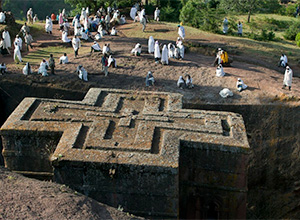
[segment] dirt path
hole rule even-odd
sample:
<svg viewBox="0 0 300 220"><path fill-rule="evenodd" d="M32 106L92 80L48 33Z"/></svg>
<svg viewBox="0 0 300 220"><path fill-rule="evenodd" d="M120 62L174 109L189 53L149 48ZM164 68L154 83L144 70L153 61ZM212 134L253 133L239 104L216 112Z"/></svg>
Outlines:
<svg viewBox="0 0 300 220"><path fill-rule="evenodd" d="M215 67L211 67L214 57L202 55L197 53L187 53L182 61L171 59L170 64L166 66L155 64L153 56L147 53L147 39L139 38L128 38L123 35L121 31L129 27L127 25L117 27L120 31L120 36L106 36L98 42L102 48L105 43L110 43L113 54L117 61L118 68L109 70L110 74L107 78L101 73L100 54L95 53L91 55L87 52L92 43L84 43L82 48L79 51L79 58L75 59L73 53L68 55L71 63L67 65L56 65L56 76L42 77L37 75L27 76L23 76L20 69L13 69L14 73L6 76L7 80L16 80L33 84L38 84L42 83L47 86L86 91L92 87L98 87L140 90L149 90L173 92L177 92L184 95L184 100L188 102L199 103L222 103L251 104L270 103L278 100L295 100L291 104L299 104L300 90L300 82L299 78L294 77L292 91L282 90L283 73L253 64L237 61L233 63L233 67L225 68L226 76L221 78L215 77ZM176 83L180 75L184 75L187 73L192 76L195 88L190 90L182 90L177 88ZM89 82L81 82L75 74L76 67L81 63L87 70L89 74ZM145 87L145 77L148 71L153 71L156 82L155 87L149 88ZM142 44L143 50L142 56L136 57L130 55L130 51L138 42ZM237 78L242 78L249 88L241 93L237 92L235 88ZM234 96L225 100L219 96L219 91L224 88L228 88L234 92ZM60 42L60 33L57 25L54 25L53 31L52 42ZM37 43L46 42L50 43L48 39L49 35L43 34ZM170 41L163 41L160 43L167 43ZM176 40L177 35L173 34Z"/></svg>

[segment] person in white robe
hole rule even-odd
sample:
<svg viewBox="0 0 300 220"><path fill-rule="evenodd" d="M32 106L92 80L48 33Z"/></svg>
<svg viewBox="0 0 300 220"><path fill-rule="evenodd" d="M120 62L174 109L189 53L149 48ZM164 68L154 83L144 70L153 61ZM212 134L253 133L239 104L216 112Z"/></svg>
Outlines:
<svg viewBox="0 0 300 220"><path fill-rule="evenodd" d="M166 45L164 45L162 50L161 63L164 65L168 65L169 64L168 57L168 50Z"/></svg>
<svg viewBox="0 0 300 220"><path fill-rule="evenodd" d="M217 77L221 77L225 76L225 73L221 64L219 64L216 70L216 75Z"/></svg>
<svg viewBox="0 0 300 220"><path fill-rule="evenodd" d="M111 54L108 59L108 69L109 67L116 68L117 68L117 63L115 59L116 58L111 57L113 56Z"/></svg>
<svg viewBox="0 0 300 220"><path fill-rule="evenodd" d="M69 63L69 61L68 57L66 53L63 53L65 54L58 59L60 60L59 64L65 64Z"/></svg>
<svg viewBox="0 0 300 220"><path fill-rule="evenodd" d="M223 33L226 34L227 34L228 30L228 21L226 17L225 17L223 21Z"/></svg>
<svg viewBox="0 0 300 220"><path fill-rule="evenodd" d="M90 13L89 11L89 7L87 7L86 10L86 17L88 17Z"/></svg>
<svg viewBox="0 0 300 220"><path fill-rule="evenodd" d="M137 43L133 49L131 50L131 54L135 55L136 56L140 56L141 55L142 47L140 43Z"/></svg>
<svg viewBox="0 0 300 220"><path fill-rule="evenodd" d="M85 18L84 21L84 28L85 30L89 29L89 22L87 18Z"/></svg>
<svg viewBox="0 0 300 220"><path fill-rule="evenodd" d="M117 35L117 31L115 27L112 27L111 34L111 36L116 36Z"/></svg>
<svg viewBox="0 0 300 220"><path fill-rule="evenodd" d="M78 76L81 80L88 81L88 74L87 72L82 65L80 65L77 67L77 71L76 71L78 75Z"/></svg>
<svg viewBox="0 0 300 220"><path fill-rule="evenodd" d="M39 21L37 14L36 13L33 19L33 21L34 23Z"/></svg>
<svg viewBox="0 0 300 220"><path fill-rule="evenodd" d="M175 45L171 43L169 43L168 46L168 54L169 58L174 58L175 54Z"/></svg>
<svg viewBox="0 0 300 220"><path fill-rule="evenodd" d="M81 14L80 17L80 21L85 21L83 20L87 17L85 8L82 8Z"/></svg>
<svg viewBox="0 0 300 220"><path fill-rule="evenodd" d="M111 44L104 44L102 52L104 56L106 54L108 56L109 56L111 52L110 45Z"/></svg>
<svg viewBox="0 0 300 220"><path fill-rule="evenodd" d="M136 7L134 5L131 9L130 14L130 18L131 16L132 20L135 20L136 15L137 11Z"/></svg>
<svg viewBox="0 0 300 220"><path fill-rule="evenodd" d="M145 31L147 22L146 19L145 15L140 19L140 23L143 25L142 29L143 33Z"/></svg>
<svg viewBox="0 0 300 220"><path fill-rule="evenodd" d="M33 21L33 11L31 7L27 12L27 21L29 25L31 23L32 25Z"/></svg>
<svg viewBox="0 0 300 220"><path fill-rule="evenodd" d="M98 31L95 36L96 41L97 40L100 40L102 37L100 33Z"/></svg>
<svg viewBox="0 0 300 220"><path fill-rule="evenodd" d="M22 45L23 41L21 37L18 35L16 35L16 37L14 41L14 46L16 42L17 43L20 49L21 52L22 48Z"/></svg>
<svg viewBox="0 0 300 220"><path fill-rule="evenodd" d="M4 30L2 34L2 37L5 42L6 46L6 49L9 49L11 46L11 40L9 32L5 29Z"/></svg>
<svg viewBox="0 0 300 220"><path fill-rule="evenodd" d="M189 89L194 88L192 77L188 74L185 75L186 81L185 79L186 87Z"/></svg>
<svg viewBox="0 0 300 220"><path fill-rule="evenodd" d="M42 76L48 76L47 69L49 68L49 64L48 63L44 58L40 64L40 66L38 70L38 74L42 74Z"/></svg>
<svg viewBox="0 0 300 220"><path fill-rule="evenodd" d="M6 18L5 14L3 13L5 12L0 12L0 23L4 23Z"/></svg>
<svg viewBox="0 0 300 220"><path fill-rule="evenodd" d="M243 81L241 78L238 78L236 85L237 90L240 92L243 90L244 90L248 87Z"/></svg>
<svg viewBox="0 0 300 220"><path fill-rule="evenodd" d="M74 34L75 36L78 35L76 36L80 35L81 26L78 19L75 19L74 26Z"/></svg>
<svg viewBox="0 0 300 220"><path fill-rule="evenodd" d="M87 34L83 28L81 28L80 33L81 38L80 36L80 38L86 41L90 40L89 39L88 35Z"/></svg>
<svg viewBox="0 0 300 220"><path fill-rule="evenodd" d="M153 75L151 71L150 70L147 74L145 82L147 87L150 86L154 86L155 80Z"/></svg>
<svg viewBox="0 0 300 220"><path fill-rule="evenodd" d="M141 21L143 17L145 17L146 16L145 9L142 9L139 16L139 20Z"/></svg>
<svg viewBox="0 0 300 220"><path fill-rule="evenodd" d="M0 63L0 74L2 75L6 73L7 72L7 68L5 63Z"/></svg>
<svg viewBox="0 0 300 220"><path fill-rule="evenodd" d="M158 7L156 7L156 10L154 12L154 19L155 21L159 21L160 11Z"/></svg>
<svg viewBox="0 0 300 220"><path fill-rule="evenodd" d="M287 65L285 72L283 83L283 87L281 88L284 89L287 85L289 88L289 90L291 90L292 82L293 73L292 69L288 66Z"/></svg>
<svg viewBox="0 0 300 220"><path fill-rule="evenodd" d="M66 15L65 7L62 11L62 15L65 20L67 18Z"/></svg>
<svg viewBox="0 0 300 220"><path fill-rule="evenodd" d="M47 15L46 20L45 29L46 33L52 34L53 24L51 18L50 19Z"/></svg>
<svg viewBox="0 0 300 220"><path fill-rule="evenodd" d="M99 44L95 41L94 41L93 45L91 47L91 52L89 53L96 52L101 52L101 48Z"/></svg>
<svg viewBox="0 0 300 220"><path fill-rule="evenodd" d="M288 63L288 59L286 55L284 54L282 54L280 58L280 60L278 66L281 67L286 67L286 66Z"/></svg>
<svg viewBox="0 0 300 220"><path fill-rule="evenodd" d="M238 31L238 35L241 36L242 36L243 28L243 26L241 22L239 20L239 23L237 25Z"/></svg>
<svg viewBox="0 0 300 220"><path fill-rule="evenodd" d="M148 42L148 52L149 54L154 53L154 48L155 42L153 36L150 36Z"/></svg>
<svg viewBox="0 0 300 220"><path fill-rule="evenodd" d="M158 63L159 63L159 61L161 58L160 50L159 46L159 42L157 40L155 43L154 50L154 54L155 62Z"/></svg>
<svg viewBox="0 0 300 220"><path fill-rule="evenodd" d="M178 34L184 41L185 35L185 30L183 26L179 25L178 26Z"/></svg>
<svg viewBox="0 0 300 220"><path fill-rule="evenodd" d="M23 73L24 75L28 75L32 74L32 70L30 65L29 62L27 62L23 69Z"/></svg>
<svg viewBox="0 0 300 220"><path fill-rule="evenodd" d="M180 58L178 59L183 59L184 57L184 55L185 49L183 44L181 40L180 42L179 42L177 47L179 48Z"/></svg>
<svg viewBox="0 0 300 220"><path fill-rule="evenodd" d="M78 36L74 36L72 40L72 45L75 53L75 57L79 56L78 55L78 51L81 46L80 39L79 40Z"/></svg>
<svg viewBox="0 0 300 220"><path fill-rule="evenodd" d="M68 33L65 31L63 31L62 34L62 41L66 43L70 43L71 41L70 37L69 39L68 37Z"/></svg>
<svg viewBox="0 0 300 220"><path fill-rule="evenodd" d="M226 98L232 96L233 96L233 92L227 88L222 89L219 93L219 94L222 98Z"/></svg>
<svg viewBox="0 0 300 220"><path fill-rule="evenodd" d="M177 86L181 89L184 89L185 85L185 79L184 81L183 76L180 76L177 82Z"/></svg>
<svg viewBox="0 0 300 220"><path fill-rule="evenodd" d="M17 57L19 62L23 62L22 59L20 48L17 42L15 42L14 45L15 49L14 50L14 60L15 62Z"/></svg>
<svg viewBox="0 0 300 220"><path fill-rule="evenodd" d="M100 35L102 39L103 37L106 33L106 32L101 24L98 26L98 29L97 31Z"/></svg>
<svg viewBox="0 0 300 220"><path fill-rule="evenodd" d="M176 59L180 59L180 49L177 47L175 47L174 54L174 58Z"/></svg>
<svg viewBox="0 0 300 220"><path fill-rule="evenodd" d="M126 23L126 16L125 15L121 15L120 20L120 24L122 25Z"/></svg>

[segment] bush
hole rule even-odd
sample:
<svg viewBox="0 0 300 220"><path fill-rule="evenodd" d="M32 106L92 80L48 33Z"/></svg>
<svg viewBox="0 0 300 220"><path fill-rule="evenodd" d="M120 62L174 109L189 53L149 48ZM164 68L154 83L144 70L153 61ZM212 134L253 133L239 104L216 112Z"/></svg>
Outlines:
<svg viewBox="0 0 300 220"><path fill-rule="evenodd" d="M269 31L269 33L267 30L263 29L260 34L257 34L253 32L250 33L248 37L251 39L257 40L260 41L271 41L275 40L275 33L273 31Z"/></svg>
<svg viewBox="0 0 300 220"><path fill-rule="evenodd" d="M298 21L293 23L292 22L292 26L291 24L290 26L284 33L284 38L288 40L295 40L295 38L299 31L298 31L300 27L300 22Z"/></svg>
<svg viewBox="0 0 300 220"><path fill-rule="evenodd" d="M188 0L188 1L183 7L180 13L180 21L202 30L217 33L219 32L220 20L219 15L220 17L220 14L218 10L209 8L206 4L196 0Z"/></svg>
<svg viewBox="0 0 300 220"><path fill-rule="evenodd" d="M291 4L287 6L286 9L286 15L289 16L295 17L296 9L296 5L293 5Z"/></svg>
<svg viewBox="0 0 300 220"><path fill-rule="evenodd" d="M300 31L296 36L295 40L298 47L300 47Z"/></svg>

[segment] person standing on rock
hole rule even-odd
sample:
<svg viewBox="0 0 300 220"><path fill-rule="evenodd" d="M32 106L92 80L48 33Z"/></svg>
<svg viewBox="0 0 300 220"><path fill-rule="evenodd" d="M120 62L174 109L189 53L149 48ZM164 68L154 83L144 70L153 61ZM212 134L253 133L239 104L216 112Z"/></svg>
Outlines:
<svg viewBox="0 0 300 220"><path fill-rule="evenodd" d="M28 33L27 32L24 38L26 46L27 51L29 51L29 45L31 49L33 48L32 45L33 40L32 36Z"/></svg>
<svg viewBox="0 0 300 220"><path fill-rule="evenodd" d="M2 34L3 40L4 40L6 45L6 48L9 52L9 48L11 47L11 40L9 32L5 29L4 30Z"/></svg>
<svg viewBox="0 0 300 220"><path fill-rule="evenodd" d="M14 60L15 62L17 57L18 59L17 65L19 62L24 62L22 60L20 48L17 42L14 42L15 49L14 50Z"/></svg>
<svg viewBox="0 0 300 220"><path fill-rule="evenodd" d="M291 91L291 89L292 81L293 73L292 69L288 66L286 66L285 74L284 76L283 85L282 89L283 89L287 86L288 86L290 91Z"/></svg>
<svg viewBox="0 0 300 220"><path fill-rule="evenodd" d="M75 59L78 55L78 51L81 46L80 42L80 38L79 40L78 36L74 36L72 40L72 44L75 54Z"/></svg>
<svg viewBox="0 0 300 220"><path fill-rule="evenodd" d="M185 30L183 26L182 25L178 25L178 33L180 37L184 40L185 36Z"/></svg>
<svg viewBox="0 0 300 220"><path fill-rule="evenodd" d="M146 23L147 23L145 15L144 14L141 18L140 22L143 26L142 31L144 32L146 28Z"/></svg>
<svg viewBox="0 0 300 220"><path fill-rule="evenodd" d="M45 28L46 32L47 33L52 34L53 23L52 22L51 17L50 19L47 15L46 20Z"/></svg>
<svg viewBox="0 0 300 220"><path fill-rule="evenodd" d="M31 7L27 12L27 20L28 24L33 24L33 12Z"/></svg>
<svg viewBox="0 0 300 220"><path fill-rule="evenodd" d="M158 7L156 7L156 9L154 13L154 19L155 21L159 21L160 11Z"/></svg>
<svg viewBox="0 0 300 220"><path fill-rule="evenodd" d="M55 61L53 57L53 54L50 54L50 58L48 64L49 62L49 65L51 72L52 75L55 75L54 71L55 67Z"/></svg>
<svg viewBox="0 0 300 220"><path fill-rule="evenodd" d="M104 54L101 60L102 66L102 70L104 73L106 77L108 74L108 63L107 56L108 55Z"/></svg>

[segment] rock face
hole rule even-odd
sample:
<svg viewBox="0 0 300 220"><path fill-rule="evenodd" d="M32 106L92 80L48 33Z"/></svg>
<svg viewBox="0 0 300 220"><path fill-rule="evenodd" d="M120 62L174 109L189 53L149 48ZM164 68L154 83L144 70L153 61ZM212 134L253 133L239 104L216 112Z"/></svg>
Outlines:
<svg viewBox="0 0 300 220"><path fill-rule="evenodd" d="M114 207L122 206L124 210L138 215L162 217L199 218L246 218L247 175L246 171L249 147L242 117L234 113L192 110L182 109L182 96L178 94L145 92L105 89L90 89L83 101L70 101L30 98L25 98L1 128L3 143L3 152L6 167L24 174L40 178L52 178L53 174L55 181L65 184L76 190Z"/></svg>

